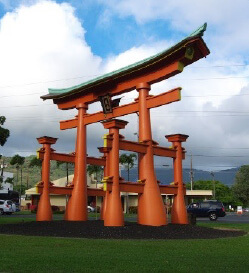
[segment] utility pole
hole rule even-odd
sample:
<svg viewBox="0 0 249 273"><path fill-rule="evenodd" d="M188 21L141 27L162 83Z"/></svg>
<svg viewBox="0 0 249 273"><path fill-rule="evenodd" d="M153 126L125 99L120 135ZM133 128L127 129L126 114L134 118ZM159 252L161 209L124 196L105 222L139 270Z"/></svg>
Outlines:
<svg viewBox="0 0 249 273"><path fill-rule="evenodd" d="M216 191L215 186L214 173L212 172L210 173L213 178L213 197L215 201L215 189Z"/></svg>
<svg viewBox="0 0 249 273"><path fill-rule="evenodd" d="M0 154L1 163L1 167L0 182L0 190L2 188L3 178L4 163L3 159L2 158L2 154Z"/></svg>
<svg viewBox="0 0 249 273"><path fill-rule="evenodd" d="M21 208L21 203L22 189L22 165L21 167L21 180L20 193L20 206Z"/></svg>
<svg viewBox="0 0 249 273"><path fill-rule="evenodd" d="M192 155L191 153L191 157L190 170L190 178L191 188L191 192L193 190L194 176L194 174L192 166Z"/></svg>

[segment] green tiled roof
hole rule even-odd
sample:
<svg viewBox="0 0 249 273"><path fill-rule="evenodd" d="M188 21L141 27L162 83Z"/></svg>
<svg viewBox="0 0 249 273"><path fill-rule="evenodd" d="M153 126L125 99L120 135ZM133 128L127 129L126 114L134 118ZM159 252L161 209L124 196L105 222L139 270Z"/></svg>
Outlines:
<svg viewBox="0 0 249 273"><path fill-rule="evenodd" d="M206 23L200 27L184 39L173 46L157 54L145 59L132 64L122 68L98 77L83 83L72 87L61 89L51 89L53 88L48 89L49 93L50 94L40 97L44 99L55 98L76 93L80 89L84 89L93 85L110 80L129 72L134 69L138 69L143 66L145 66L151 62L161 58L161 57L171 53L172 52L183 43L188 40L195 37L202 37L206 29L207 25L207 23Z"/></svg>

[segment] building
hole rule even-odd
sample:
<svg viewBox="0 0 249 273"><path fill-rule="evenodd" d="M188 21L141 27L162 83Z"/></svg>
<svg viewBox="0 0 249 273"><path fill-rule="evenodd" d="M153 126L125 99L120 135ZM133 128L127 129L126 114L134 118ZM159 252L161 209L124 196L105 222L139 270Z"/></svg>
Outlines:
<svg viewBox="0 0 249 273"><path fill-rule="evenodd" d="M138 204L138 193L129 193L121 192L121 199L123 207L125 214L129 208L136 208ZM212 197L212 190L187 190L185 200L186 204L190 203L192 199L202 199L206 200ZM26 201L22 200L22 206L28 208L29 208L29 204L33 206L37 206L39 199L39 195L36 190L36 187L26 190ZM57 206L61 210L65 210L67 202L67 196L55 194L57 195L50 194L50 201L52 206ZM68 182L69 184L73 181L73 175L69 175L67 183L67 178L65 177L56 180L52 182L55 186L60 187L65 187ZM88 196L88 205L91 205L93 207L101 207L102 197ZM93 176L87 175L87 183L88 187L95 188L102 188L104 184L100 183L96 183ZM172 195L162 194L163 200L166 207L170 207L172 204Z"/></svg>

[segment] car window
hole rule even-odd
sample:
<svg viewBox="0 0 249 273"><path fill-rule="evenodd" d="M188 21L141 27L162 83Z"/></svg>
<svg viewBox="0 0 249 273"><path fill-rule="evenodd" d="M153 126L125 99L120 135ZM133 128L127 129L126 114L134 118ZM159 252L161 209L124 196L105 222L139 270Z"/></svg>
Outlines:
<svg viewBox="0 0 249 273"><path fill-rule="evenodd" d="M223 204L221 203L217 203L217 207L222 208L223 206Z"/></svg>
<svg viewBox="0 0 249 273"><path fill-rule="evenodd" d="M12 201L7 201L8 206L9 205L12 205Z"/></svg>
<svg viewBox="0 0 249 273"><path fill-rule="evenodd" d="M210 204L208 203L201 203L201 208L209 208L210 206Z"/></svg>
<svg viewBox="0 0 249 273"><path fill-rule="evenodd" d="M196 209L194 208L199 208L199 203L193 203L190 205L190 208Z"/></svg>
<svg viewBox="0 0 249 273"><path fill-rule="evenodd" d="M4 203L4 201L0 201L0 205L3 205Z"/></svg>

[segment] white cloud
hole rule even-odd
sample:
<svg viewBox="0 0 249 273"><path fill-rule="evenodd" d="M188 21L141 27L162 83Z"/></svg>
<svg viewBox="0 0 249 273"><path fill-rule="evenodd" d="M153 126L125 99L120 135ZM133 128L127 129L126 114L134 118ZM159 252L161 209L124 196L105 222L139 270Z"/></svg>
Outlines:
<svg viewBox="0 0 249 273"><path fill-rule="evenodd" d="M52 1L35 1L35 4L23 5L13 11L6 14L0 21L0 86L1 114L7 117L6 127L11 130L11 137L3 148L5 155L25 150L30 155L30 150L35 151L38 146L35 138L44 135L59 137L57 151L69 150L73 151L75 142L75 130L60 131L58 121L63 119L72 118L76 112L57 110L51 101L42 102L39 96L46 93L48 87L65 87L77 84L97 75L114 70L150 56L172 45L175 41L161 41L132 48L115 56L109 56L105 61L94 55L85 40L85 31L80 22L75 15L72 7L68 4L58 4ZM156 109L152 111L152 118L153 138L162 145L167 145L164 135L174 133L183 133L191 135L186 145L193 153L204 154L216 154L221 151L214 148L203 151L192 147L215 147L224 148L221 154L230 155L229 147L249 147L247 125L247 117L223 117L218 113L212 114L206 111L235 111L239 109L246 112L248 97L245 93L249 92L248 87L248 67L232 66L232 64L245 62L243 56L234 54L225 59L220 45L215 45L216 50L215 58L211 56L185 69L183 73L169 80L153 85L151 93L157 94L178 86L183 87L182 94L182 101ZM140 15L135 11L139 6L140 1L132 2L131 12L140 22L162 17L171 14L167 20L173 20L173 25L179 27L182 23L186 29L195 27L200 19L203 23L203 19L192 5L192 20L189 14L191 6L186 8L186 14L179 8L180 17L173 16L170 12L175 11L179 1L169 2L170 5L159 5L161 1L146 2ZM97 153L96 147L101 146L103 131L101 124L89 126L88 131L89 154L93 155ZM245 158L231 158L226 157L217 159L203 158L198 159L200 165L211 164L243 164ZM129 139L136 140L134 134L137 129L137 119L135 114L124 118L130 122L126 130L121 132ZM219 18L218 13L222 8L212 9L208 6L206 12L213 11L212 24L220 27L227 17L223 15ZM123 16L128 14L130 1L115 2L115 9ZM122 98L122 103L127 103L137 96L137 92L133 91ZM74 77L86 76L74 80L47 82L51 80L74 78ZM231 39L235 36L229 36L231 41L230 47L236 44L236 39ZM227 35L232 27L230 23L225 27ZM206 35L213 46L217 40L212 40L210 35ZM95 112L98 106L93 105L90 110ZM26 97L27 93L39 93ZM153 8L152 15L147 12ZM241 149L234 152L242 154ZM26 85L31 82L40 84ZM225 67L218 67L221 63ZM199 113L187 111L201 111ZM38 105L27 107L21 106Z"/></svg>
<svg viewBox="0 0 249 273"><path fill-rule="evenodd" d="M75 15L72 7L67 4L58 4L52 1L39 1L38 3L26 6L21 6L13 11L6 14L0 21L0 75L1 73L0 86L1 90L0 97L2 107L1 110L1 115L5 115L7 119L5 126L10 129L11 136L4 147L5 153L11 153L26 150L30 150L37 146L35 138L43 134L49 134L53 136L63 136L63 132L59 132L59 125L57 121L66 117L73 117L72 113L65 111L59 111L56 106L51 106L51 101L42 102L39 95L46 94L48 87L65 87L74 85L86 80L99 73L99 68L102 60L91 52L91 48L87 44L84 37L85 32L80 22ZM73 78L79 76L84 76L75 80L47 82L53 80ZM71 142L74 143L74 134L71 133ZM32 94L33 92L35 95L26 96L25 94ZM33 146L29 148L28 147L31 142ZM25 143L28 138L30 143ZM68 143L63 142L67 147ZM27 105L37 105L31 107Z"/></svg>
<svg viewBox="0 0 249 273"><path fill-rule="evenodd" d="M245 159L242 147L249 147L249 141L245 136L249 133L247 128L244 124L248 120L249 116L234 114L232 113L238 111L246 112L249 98L248 80L247 76L249 71L247 66L233 66L234 60L215 59L215 63L208 58L188 67L180 74L168 80L152 86L151 94L158 94L179 86L182 87L182 101L151 110L153 135L154 139L162 145L169 145L164 136L168 134L181 133L191 135L184 146L188 148L188 152L194 155L224 155L224 157L195 157L195 167L210 169L210 166L237 166L243 163ZM167 47L167 43L147 46L135 47L109 59L105 67L109 71L116 69L138 60L152 55ZM124 119L129 121L125 132L122 132L128 139L135 140L134 134L137 130L137 119L135 114ZM126 95L122 100L122 104L130 102L137 96L137 92L134 91ZM189 163L189 158L186 159L185 165ZM237 156L242 155L242 157L229 157L235 155Z"/></svg>
<svg viewBox="0 0 249 273"><path fill-rule="evenodd" d="M146 1L140 0L135 1L131 0L99 0L97 1L108 7L109 10L121 17L133 16L139 24L147 23L159 19L169 23L173 28L188 33L205 22L208 22L208 25L211 35L207 33L209 42L211 42L211 48L219 46L223 48L223 53L227 51L247 51L248 49L249 37L246 35L249 22L248 12L249 8L249 2L246 0L241 0L238 2L231 0L222 0L218 1L214 0L202 0L204 1L194 0L187 1L181 0L150 0Z"/></svg>

